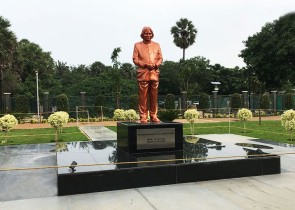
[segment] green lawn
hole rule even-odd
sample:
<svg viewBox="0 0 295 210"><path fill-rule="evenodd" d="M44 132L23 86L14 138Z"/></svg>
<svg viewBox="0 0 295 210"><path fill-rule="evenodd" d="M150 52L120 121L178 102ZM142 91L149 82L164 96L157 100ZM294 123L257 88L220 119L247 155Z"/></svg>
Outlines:
<svg viewBox="0 0 295 210"><path fill-rule="evenodd" d="M243 123L239 122L232 122L229 124L228 122L212 123L196 123L194 126L194 134L220 134L229 133L252 137L268 140L271 140L277 142L295 144L295 140L290 140L291 136L281 125L281 121L262 121L261 125L256 121L246 122L246 126L247 130L244 134ZM41 129L33 129L13 130L9 132L7 138L8 142L5 144L1 144L5 137L3 132L0 134L0 145L28 144L47 143L54 142L54 132L53 128L43 128ZM78 127L67 127L63 129L63 132L59 136L59 142L86 141L88 140L86 136L80 131ZM185 135L191 134L190 125L191 124L185 123L183 129ZM108 128L116 132L117 132L117 126L108 126Z"/></svg>
<svg viewBox="0 0 295 210"><path fill-rule="evenodd" d="M46 143L55 142L54 139L54 129L52 128L42 128L38 129L20 129L9 131L7 134L7 143L1 144L2 140L6 139L5 138L4 133L3 131L0 135L0 146L3 145L27 144L31 144ZM80 131L78 127L65 127L59 136L58 138L59 142L85 141L87 141L88 140L86 136Z"/></svg>
<svg viewBox="0 0 295 210"><path fill-rule="evenodd" d="M243 126L243 122L234 122L204 123L194 123L194 134L223 134L228 133L235 134L252 137L261 139L270 140L283 143L295 144L295 140L291 141L291 134L286 131L282 126L280 121L262 121L260 126L258 121L253 121L249 122L246 122L246 131L244 134ZM185 135L191 134L190 124L184 123L183 130ZM111 126L107 127L114 131L117 131L115 126ZM295 134L294 136L293 138L295 138Z"/></svg>
<svg viewBox="0 0 295 210"><path fill-rule="evenodd" d="M253 121L249 122L246 122L246 131L244 134L244 126L242 122L232 122L229 124L228 122L218 123L205 123L195 124L195 134L217 134L228 133L241 135L246 136L278 142L284 143L295 144L295 139L291 141L291 134L285 130L282 126L280 121L262 121L261 125L259 125L259 122ZM190 127L187 123L184 126L184 134L190 134Z"/></svg>

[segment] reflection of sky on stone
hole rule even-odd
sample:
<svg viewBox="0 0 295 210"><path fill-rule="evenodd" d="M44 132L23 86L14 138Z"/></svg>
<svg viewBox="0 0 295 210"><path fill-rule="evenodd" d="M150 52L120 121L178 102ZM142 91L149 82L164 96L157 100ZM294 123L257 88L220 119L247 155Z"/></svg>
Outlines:
<svg viewBox="0 0 295 210"><path fill-rule="evenodd" d="M247 153L243 148L243 147L232 144L226 144L225 147L221 147L219 151L215 148L208 148L208 157L213 159L207 159L207 161L219 161L227 159L243 159L247 157ZM253 148L251 149L254 151L257 149ZM235 156L240 156L238 157L233 157ZM270 151L265 151L268 152ZM223 157L225 158L220 158Z"/></svg>
<svg viewBox="0 0 295 210"><path fill-rule="evenodd" d="M105 164L110 163L109 158L113 156L113 154L116 149L114 146L106 146L109 145L116 145L112 140L107 142L74 142L68 143L68 152L62 152L58 153L57 157L57 161L59 166L66 166L71 165L72 161L76 161L78 165L81 164L98 164L100 163ZM98 171L102 170L102 166L77 166L75 172L94 171ZM59 173L69 173L69 168L59 168ZM105 147L104 149L96 149L94 145ZM107 168L114 169L116 166L111 165ZM103 167L105 171L106 166L103 166Z"/></svg>
<svg viewBox="0 0 295 210"><path fill-rule="evenodd" d="M107 164L113 162L111 160L116 151L116 148L108 146L104 149L99 150L99 154L98 152L95 152L91 153L92 157L96 160L97 163L102 164ZM112 165L102 165L100 166L102 170L109 170L116 169L116 165L110 164Z"/></svg>
<svg viewBox="0 0 295 210"><path fill-rule="evenodd" d="M218 158L221 157L225 157L230 158L233 156L245 156L246 154L246 152L240 147L233 145L228 145L228 143L225 147L221 147L220 151L215 148L208 148L208 157L211 158L213 157L213 159L207 159L207 161L215 161L224 160L224 158ZM239 158L242 159L240 158L244 159L244 157ZM216 158L216 159L214 158L215 156Z"/></svg>
<svg viewBox="0 0 295 210"><path fill-rule="evenodd" d="M200 139L197 144L189 143L184 143L184 150L168 154L159 153L152 155L145 155L137 158L133 155L117 149L116 141L103 141L81 142L74 142L68 143L68 151L57 152L57 158L58 166L69 166L74 160L79 164L105 164L107 165L91 166L79 166L75 168L77 172L112 170L134 167L145 167L168 164L177 164L177 161L167 162L157 162L141 164L110 164L113 163L118 163L135 161L153 161L169 159L173 160L176 159L187 159L183 161L178 161L187 163L194 162L207 162L227 160L242 159L247 158L247 153L243 148L245 147L236 145L233 143L229 143L222 145L218 142L208 140L204 139ZM60 174L65 173L70 173L69 168L59 168L58 171ZM256 148L247 148L254 152L255 155ZM267 153L271 152L271 149L265 150L261 150ZM192 158L199 158L201 159L192 160Z"/></svg>

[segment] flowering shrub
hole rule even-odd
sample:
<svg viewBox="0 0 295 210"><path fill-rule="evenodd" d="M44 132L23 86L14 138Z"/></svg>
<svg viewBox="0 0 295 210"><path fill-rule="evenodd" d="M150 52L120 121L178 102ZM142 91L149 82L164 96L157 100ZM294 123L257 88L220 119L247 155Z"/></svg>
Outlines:
<svg viewBox="0 0 295 210"><path fill-rule="evenodd" d="M4 116L0 118L0 125L2 129L5 133L5 140L2 141L2 143L6 143L7 141L6 137L7 133L7 131L9 131L13 129L18 123L18 121L13 115L7 114L5 115Z"/></svg>
<svg viewBox="0 0 295 210"><path fill-rule="evenodd" d="M48 117L48 122L55 130L55 141L59 140L58 139L57 136L59 131L61 131L62 127L68 122L69 118L69 114L67 112L61 111L57 111L59 112L55 112Z"/></svg>
<svg viewBox="0 0 295 210"><path fill-rule="evenodd" d="M246 131L246 121L250 120L250 118L251 120L253 116L251 111L249 109L243 108L239 110L237 114L237 116L239 119L239 120L244 122L244 134Z"/></svg>
<svg viewBox="0 0 295 210"><path fill-rule="evenodd" d="M260 116L265 116L268 114L264 111L262 110L255 110L254 112L254 116L259 116L259 114L260 112Z"/></svg>
<svg viewBox="0 0 295 210"><path fill-rule="evenodd" d="M69 119L69 115L68 113L63 111L58 111L60 112L55 112L49 116L48 121L47 119L48 123L52 126L50 127L57 128L61 128L67 123Z"/></svg>
<svg viewBox="0 0 295 210"><path fill-rule="evenodd" d="M199 112L195 109L187 109L189 110L185 111L184 115L185 119L191 123L193 123L197 121L199 116Z"/></svg>
<svg viewBox="0 0 295 210"><path fill-rule="evenodd" d="M124 113L126 119L130 121L138 120L139 119L137 114L135 110L133 109L128 109L130 110L126 110Z"/></svg>
<svg viewBox="0 0 295 210"><path fill-rule="evenodd" d="M281 116L281 123L284 128L291 133L291 140L293 140L293 132L295 129L295 111L292 109L285 111Z"/></svg>
<svg viewBox="0 0 295 210"><path fill-rule="evenodd" d="M198 120L199 114L199 112L195 109L188 109L186 112L185 110L184 117L189 123L190 121L191 133L194 134L194 123Z"/></svg>
<svg viewBox="0 0 295 210"><path fill-rule="evenodd" d="M252 119L253 116L251 111L249 109L243 108L239 110L237 114L237 118L238 117L240 121L247 121L251 119Z"/></svg>
<svg viewBox="0 0 295 210"><path fill-rule="evenodd" d="M122 109L116 109L114 112L114 114L113 119L116 120L125 120L125 111Z"/></svg>

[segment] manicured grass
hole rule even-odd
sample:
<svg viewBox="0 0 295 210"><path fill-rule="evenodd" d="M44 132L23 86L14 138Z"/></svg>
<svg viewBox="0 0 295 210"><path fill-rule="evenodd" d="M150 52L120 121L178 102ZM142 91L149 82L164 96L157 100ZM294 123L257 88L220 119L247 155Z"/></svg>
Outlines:
<svg viewBox="0 0 295 210"><path fill-rule="evenodd" d="M278 142L284 143L295 144L295 139L291 141L291 134L285 130L282 126L280 121L262 121L260 126L258 121L253 121L249 122L246 122L246 130L244 133L244 124L241 122L235 122L227 123L229 122L215 123L203 123L195 124L195 128L194 130L195 134L219 134L228 133L246 136ZM191 133L189 124L184 124L184 134L189 134Z"/></svg>
<svg viewBox="0 0 295 210"><path fill-rule="evenodd" d="M25 144L31 144L50 143L55 142L54 137L54 129L52 128L42 128L38 129L22 129L9 131L7 134L7 143L1 144L2 140L6 139L5 138L4 133L3 131L0 135L0 146L8 145ZM58 142L63 142L82 141L86 141L88 140L86 136L80 131L78 127L66 127L65 129L64 127L62 132L58 137Z"/></svg>
<svg viewBox="0 0 295 210"><path fill-rule="evenodd" d="M195 123L194 128L194 133L199 135L204 134L223 134L228 133L246 136L278 142L284 143L295 144L295 140L291 141L291 134L286 131L282 126L280 121L262 121L260 126L258 121L253 121L249 122L246 122L246 131L244 134L243 126L243 122L235 122L227 123L229 122L209 123ZM53 128L44 128L40 129L33 129L13 130L9 132L7 138L8 142L5 144L0 144L1 145L28 144L47 143L54 142L54 132ZM67 127L63 129L63 132L59 136L59 142L86 141L88 140L86 136L80 131L78 127ZM185 135L191 134L190 125L191 124L185 123L183 129ZM110 129L117 132L117 126L106 126ZM0 135L0 143L4 138L4 131Z"/></svg>
<svg viewBox="0 0 295 210"><path fill-rule="evenodd" d="M205 134L224 134L228 133L246 136L267 140L283 143L295 144L295 134L292 141L291 138L291 134L282 127L281 122L277 120L278 121L262 121L260 126L258 121L252 121L246 122L246 131L244 134L244 126L242 122L233 122L203 123L194 123L194 134L198 135ZM190 124L184 123L183 130L185 135L191 134ZM116 126L109 126L108 128L116 132L117 130Z"/></svg>

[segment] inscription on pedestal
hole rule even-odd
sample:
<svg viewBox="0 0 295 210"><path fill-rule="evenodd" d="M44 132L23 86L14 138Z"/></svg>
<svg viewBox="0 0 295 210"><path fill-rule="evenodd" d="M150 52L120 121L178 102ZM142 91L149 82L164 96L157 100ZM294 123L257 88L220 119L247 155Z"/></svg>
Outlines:
<svg viewBox="0 0 295 210"><path fill-rule="evenodd" d="M143 150L145 149L149 149L168 148L175 148L175 128L155 128L153 129L137 129L137 149Z"/></svg>
<svg viewBox="0 0 295 210"><path fill-rule="evenodd" d="M165 123L167 122L155 123L149 123L125 122L117 122L117 147L120 148L129 153L138 153L153 152L168 151L183 150L183 126L181 123L173 122Z"/></svg>

